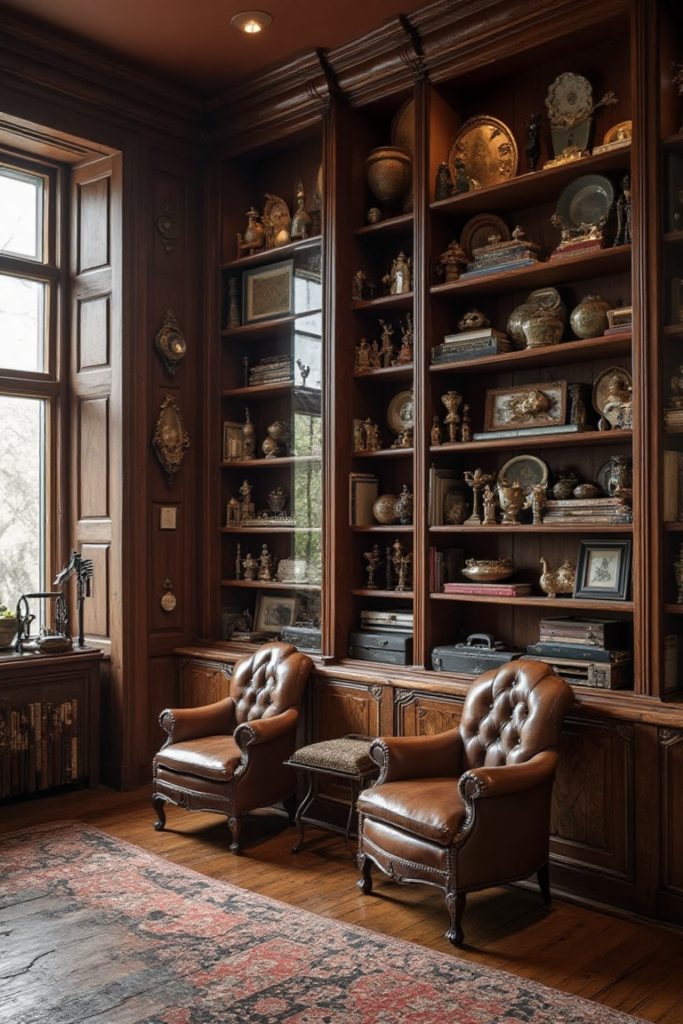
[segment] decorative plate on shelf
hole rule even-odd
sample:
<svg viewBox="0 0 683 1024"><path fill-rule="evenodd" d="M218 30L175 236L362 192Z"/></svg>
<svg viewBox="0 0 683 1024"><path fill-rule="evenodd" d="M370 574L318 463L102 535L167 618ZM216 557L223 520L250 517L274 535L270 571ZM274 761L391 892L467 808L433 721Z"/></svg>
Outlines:
<svg viewBox="0 0 683 1024"><path fill-rule="evenodd" d="M501 218L494 214L482 213L474 216L465 224L460 237L460 245L470 260L474 259L472 253L475 248L480 248L489 244L489 238L493 235L498 235L501 241L509 241L511 236L509 228Z"/></svg>
<svg viewBox="0 0 683 1024"><path fill-rule="evenodd" d="M632 377L628 370L621 367L610 367L598 375L594 382L592 394L594 409L603 416L608 397L616 388L624 395L632 391Z"/></svg>
<svg viewBox="0 0 683 1024"><path fill-rule="evenodd" d="M618 143L625 145L632 141L632 120L625 120L614 125L606 132L603 141L603 145L614 145Z"/></svg>
<svg viewBox="0 0 683 1024"><path fill-rule="evenodd" d="M487 116L478 116L467 121L453 139L448 155L448 165L453 181L457 181L458 173L456 161L459 157L464 161L465 171L474 187L482 187L498 184L515 176L518 168L518 150L513 134L503 122L495 118Z"/></svg>
<svg viewBox="0 0 683 1024"><path fill-rule="evenodd" d="M414 427L414 396L412 391L404 391L394 396L389 405L387 412L387 421L392 430L396 433L399 434Z"/></svg>
<svg viewBox="0 0 683 1024"><path fill-rule="evenodd" d="M600 175L586 175L578 178L565 188L558 201L557 214L565 228L579 228L583 225L596 225L605 223L613 204L614 198L614 189L608 178Z"/></svg>
<svg viewBox="0 0 683 1024"><path fill-rule="evenodd" d="M531 455L524 455L512 458L502 467L498 474L497 481L499 485L504 481L511 483L517 483L524 488L527 498L530 494L533 486L540 484L546 486L548 481L549 469L546 463L539 458Z"/></svg>
<svg viewBox="0 0 683 1024"><path fill-rule="evenodd" d="M590 117L593 111L592 85L585 77L568 71L558 76L550 86L546 98L545 103L550 123L553 128L568 128Z"/></svg>

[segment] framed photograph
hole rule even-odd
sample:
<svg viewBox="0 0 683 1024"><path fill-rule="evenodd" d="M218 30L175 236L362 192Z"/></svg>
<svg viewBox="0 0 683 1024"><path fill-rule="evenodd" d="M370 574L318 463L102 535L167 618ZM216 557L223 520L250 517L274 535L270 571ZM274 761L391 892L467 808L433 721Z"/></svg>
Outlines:
<svg viewBox="0 0 683 1024"><path fill-rule="evenodd" d="M284 627L293 625L296 619L297 597L278 594L269 594L259 591L257 595L254 624L254 630L258 632L276 634Z"/></svg>
<svg viewBox="0 0 683 1024"><path fill-rule="evenodd" d="M243 276L243 325L288 316L294 312L294 260L286 260L273 265L244 271Z"/></svg>
<svg viewBox="0 0 683 1024"><path fill-rule="evenodd" d="M486 391L484 431L495 430L503 428L523 428L564 425L566 421L567 409L567 381L522 385Z"/></svg>
<svg viewBox="0 0 683 1024"><path fill-rule="evenodd" d="M223 426L223 434L222 457L223 462L240 461L243 456L243 439L242 424L237 422L224 421Z"/></svg>
<svg viewBox="0 0 683 1024"><path fill-rule="evenodd" d="M574 597L586 599L623 601L627 599L629 587L631 562L631 539L620 539L588 538L581 541L580 545L574 593Z"/></svg>

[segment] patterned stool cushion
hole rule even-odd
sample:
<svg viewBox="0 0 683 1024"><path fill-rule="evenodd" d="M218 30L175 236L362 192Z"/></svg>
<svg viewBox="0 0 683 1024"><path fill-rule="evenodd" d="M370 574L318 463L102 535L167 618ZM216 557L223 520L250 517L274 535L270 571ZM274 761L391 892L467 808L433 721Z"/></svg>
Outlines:
<svg viewBox="0 0 683 1024"><path fill-rule="evenodd" d="M364 774L378 767L369 754L371 740L349 737L336 739L315 743L297 750L291 757L291 762L302 766L346 772L352 775Z"/></svg>

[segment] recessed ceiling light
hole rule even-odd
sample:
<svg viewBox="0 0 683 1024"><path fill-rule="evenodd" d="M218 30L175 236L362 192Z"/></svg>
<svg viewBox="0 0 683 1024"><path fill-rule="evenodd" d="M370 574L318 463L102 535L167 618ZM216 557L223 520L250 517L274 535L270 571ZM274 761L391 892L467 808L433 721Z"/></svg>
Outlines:
<svg viewBox="0 0 683 1024"><path fill-rule="evenodd" d="M248 34L255 34L260 32L264 28L271 24L273 18L268 13L261 11L247 11L236 14L231 20L231 25L240 30Z"/></svg>

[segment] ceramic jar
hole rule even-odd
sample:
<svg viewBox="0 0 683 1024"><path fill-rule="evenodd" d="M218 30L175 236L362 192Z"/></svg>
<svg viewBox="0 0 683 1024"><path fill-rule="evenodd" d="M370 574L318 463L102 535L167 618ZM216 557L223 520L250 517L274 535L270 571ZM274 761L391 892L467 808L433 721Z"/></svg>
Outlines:
<svg viewBox="0 0 683 1024"><path fill-rule="evenodd" d="M590 294L586 296L574 309L570 316L570 325L577 338L584 339L602 336L609 325L607 313L612 307L610 303L599 296Z"/></svg>
<svg viewBox="0 0 683 1024"><path fill-rule="evenodd" d="M523 321L522 328L526 341L526 348L533 348L544 347L559 344L563 331L563 323L553 313L538 311Z"/></svg>
<svg viewBox="0 0 683 1024"><path fill-rule="evenodd" d="M389 204L398 203L411 186L412 176L412 158L408 151L399 147L384 146L372 150L366 161L367 180L373 194L381 204Z"/></svg>

